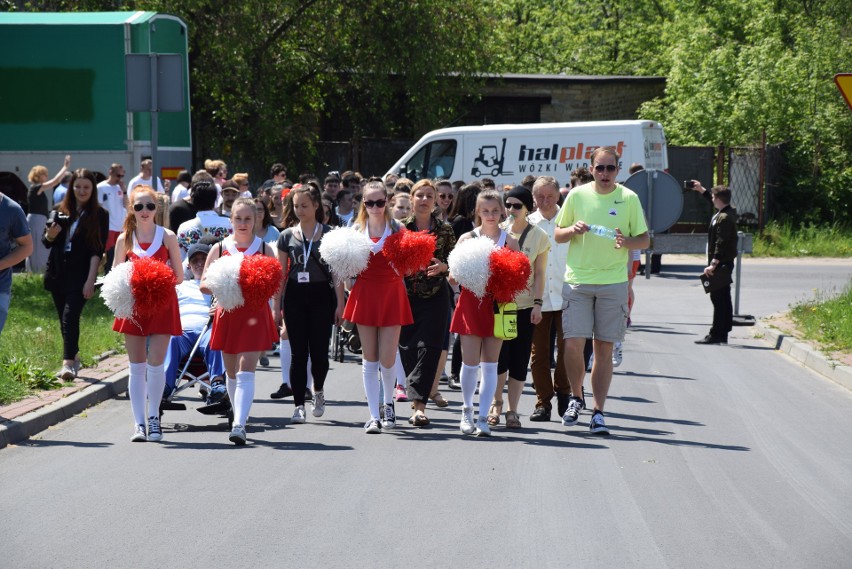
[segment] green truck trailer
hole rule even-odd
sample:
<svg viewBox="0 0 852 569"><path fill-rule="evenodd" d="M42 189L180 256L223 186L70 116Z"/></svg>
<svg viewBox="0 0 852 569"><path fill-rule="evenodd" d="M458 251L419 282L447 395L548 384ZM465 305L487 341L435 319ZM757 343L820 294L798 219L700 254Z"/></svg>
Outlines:
<svg viewBox="0 0 852 569"><path fill-rule="evenodd" d="M170 87L184 91L185 111L159 114L158 146L154 159L157 172L162 178L172 178L178 170L191 168L192 164L187 52L187 26L180 18L153 11L95 13L0 13L0 181L0 190L18 200L28 184L27 176L32 166L42 163L53 173L60 168L65 154L72 155L72 168L84 167L106 174L110 164L116 162L124 165L129 178L136 174L142 157L152 154L150 112L126 112L125 54L167 53L181 55L185 81Z"/></svg>

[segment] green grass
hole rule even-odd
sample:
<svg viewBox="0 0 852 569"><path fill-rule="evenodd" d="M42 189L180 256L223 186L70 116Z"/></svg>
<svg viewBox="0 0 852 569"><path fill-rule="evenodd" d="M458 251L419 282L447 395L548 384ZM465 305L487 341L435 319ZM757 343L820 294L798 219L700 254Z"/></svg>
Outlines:
<svg viewBox="0 0 852 569"><path fill-rule="evenodd" d="M770 222L764 229L763 234L755 237L753 256L758 257L802 257L806 256L825 257L852 257L852 228L837 224L825 226L807 225L795 227L788 223Z"/></svg>
<svg viewBox="0 0 852 569"><path fill-rule="evenodd" d="M815 300L803 302L793 307L791 311L791 316L806 339L818 341L821 345L830 350L848 351L852 349L852 280L838 296L818 296Z"/></svg>
<svg viewBox="0 0 852 569"><path fill-rule="evenodd" d="M39 276L14 275L10 313L0 339L0 404L6 404L18 400L39 389L53 389L63 385L51 379L62 365L62 341L58 318L49 292L43 288L43 279ZM81 320L80 355L83 366L93 365L95 356L111 349L123 350L123 337L111 330L113 317L98 295L86 303Z"/></svg>

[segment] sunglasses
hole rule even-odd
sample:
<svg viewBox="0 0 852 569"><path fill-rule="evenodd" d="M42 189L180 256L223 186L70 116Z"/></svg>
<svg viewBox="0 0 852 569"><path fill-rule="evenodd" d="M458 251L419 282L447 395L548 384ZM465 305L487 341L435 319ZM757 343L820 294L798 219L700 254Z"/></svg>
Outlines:
<svg viewBox="0 0 852 569"><path fill-rule="evenodd" d="M148 209L146 210L153 211L157 209L157 205L151 202L149 202L144 204L140 203L133 204L133 211L140 212L144 209Z"/></svg>
<svg viewBox="0 0 852 569"><path fill-rule="evenodd" d="M521 203L513 203L505 202L505 204L506 208L511 209L520 210L525 206Z"/></svg>
<svg viewBox="0 0 852 569"><path fill-rule="evenodd" d="M604 165L598 164L600 165L595 165L594 168L596 172L603 172L605 171L610 172L614 172L618 167L614 165Z"/></svg>
<svg viewBox="0 0 852 569"><path fill-rule="evenodd" d="M441 199L447 199L452 200L454 196L452 195L454 194L441 193L437 196Z"/></svg>
<svg viewBox="0 0 852 569"><path fill-rule="evenodd" d="M366 208L372 208L376 207L378 208L382 208L386 206L387 200L383 199L372 201L374 200L368 200L362 201Z"/></svg>

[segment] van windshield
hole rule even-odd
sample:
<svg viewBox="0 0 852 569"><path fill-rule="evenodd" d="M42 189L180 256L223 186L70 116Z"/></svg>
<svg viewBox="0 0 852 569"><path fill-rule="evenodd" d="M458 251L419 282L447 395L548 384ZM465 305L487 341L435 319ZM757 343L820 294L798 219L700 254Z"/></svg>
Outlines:
<svg viewBox="0 0 852 569"><path fill-rule="evenodd" d="M456 157L457 141L452 139L429 142L417 151L400 170L400 175L408 178L415 182L424 178L434 179L439 178L449 178L452 174Z"/></svg>

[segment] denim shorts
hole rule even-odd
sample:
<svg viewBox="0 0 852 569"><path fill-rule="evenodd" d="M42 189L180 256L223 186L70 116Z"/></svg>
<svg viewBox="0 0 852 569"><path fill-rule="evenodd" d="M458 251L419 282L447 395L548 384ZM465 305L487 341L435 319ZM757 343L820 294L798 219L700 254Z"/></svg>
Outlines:
<svg viewBox="0 0 852 569"><path fill-rule="evenodd" d="M564 338L590 338L610 342L623 341L626 332L628 312L628 287L626 282L602 285L570 284L566 282L563 286L563 301L567 305L562 315Z"/></svg>

